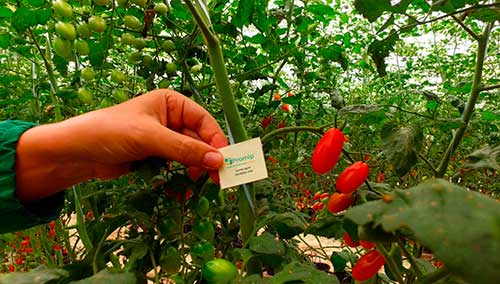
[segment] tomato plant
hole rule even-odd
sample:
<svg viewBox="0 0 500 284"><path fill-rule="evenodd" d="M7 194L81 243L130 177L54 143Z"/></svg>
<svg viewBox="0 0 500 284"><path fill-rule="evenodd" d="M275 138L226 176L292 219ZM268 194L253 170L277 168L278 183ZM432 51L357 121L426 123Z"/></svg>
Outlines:
<svg viewBox="0 0 500 284"><path fill-rule="evenodd" d="M220 190L218 172L187 168L175 162L147 159L148 171L138 170L115 181L90 181L68 189L60 220L21 232L0 235L1 270L8 277L29 277L26 281L0 278L1 283L33 282L30 275L62 283L89 281L144 283L206 283L213 280L202 268L211 261L229 262L228 279L234 283L300 282L351 283L361 277L375 283L425 283L429 279L449 283L495 283L498 273L498 236L490 224L498 224L498 197L499 107L498 40L498 4L493 1L366 1L211 1L209 7L200 6L203 1L110 0L5 0L0 3L0 109L1 119L17 119L50 124L98 108L109 107L157 88L170 88L186 95L208 110L235 142L261 137L269 178L242 187ZM384 275L376 276L383 258L387 259ZM348 246L334 245L343 240ZM36 270L40 264L49 269Z"/></svg>

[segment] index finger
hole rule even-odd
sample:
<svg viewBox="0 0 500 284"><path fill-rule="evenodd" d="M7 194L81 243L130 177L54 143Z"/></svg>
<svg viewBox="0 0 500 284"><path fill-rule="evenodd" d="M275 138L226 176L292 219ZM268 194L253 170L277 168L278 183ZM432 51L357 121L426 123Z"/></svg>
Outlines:
<svg viewBox="0 0 500 284"><path fill-rule="evenodd" d="M183 132L187 130L194 132L202 141L216 148L219 148L228 145L228 141L220 126L211 114L201 106L185 96L172 90L166 97L166 107L167 127L178 132Z"/></svg>

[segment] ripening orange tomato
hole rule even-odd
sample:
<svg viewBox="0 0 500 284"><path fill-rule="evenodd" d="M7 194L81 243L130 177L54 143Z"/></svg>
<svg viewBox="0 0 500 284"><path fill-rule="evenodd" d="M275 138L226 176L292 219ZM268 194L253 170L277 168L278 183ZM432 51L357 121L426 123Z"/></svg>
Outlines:
<svg viewBox="0 0 500 284"><path fill-rule="evenodd" d="M337 193L332 194L328 202L328 210L332 213L338 213L345 210L351 206L354 200L352 196L352 194L339 193L335 192Z"/></svg>

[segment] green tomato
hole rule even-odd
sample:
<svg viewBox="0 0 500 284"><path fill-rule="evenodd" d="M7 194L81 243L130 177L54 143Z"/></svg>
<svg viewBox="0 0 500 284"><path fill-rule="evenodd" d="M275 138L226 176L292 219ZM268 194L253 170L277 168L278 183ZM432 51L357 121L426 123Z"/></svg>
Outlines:
<svg viewBox="0 0 500 284"><path fill-rule="evenodd" d="M91 16L88 21L88 22L90 29L96 32L101 33L105 31L106 29L106 21L102 18L98 16Z"/></svg>
<svg viewBox="0 0 500 284"><path fill-rule="evenodd" d="M162 220L162 222L158 224L158 229L163 237L167 239L172 239L176 237L181 232L180 225L177 224L173 219L174 218L167 218Z"/></svg>
<svg viewBox="0 0 500 284"><path fill-rule="evenodd" d="M175 43L171 40L165 40L162 45L162 49L166 51L167 52L171 52L175 50L176 48Z"/></svg>
<svg viewBox="0 0 500 284"><path fill-rule="evenodd" d="M192 66L190 70L192 72L190 73L197 74L201 71L202 67L202 65L201 64L197 64L193 66Z"/></svg>
<svg viewBox="0 0 500 284"><path fill-rule="evenodd" d="M198 220L194 222L192 229L193 232L199 239L209 241L207 242L212 242L214 238L215 234L215 230L213 224L208 220L202 221L198 221Z"/></svg>
<svg viewBox="0 0 500 284"><path fill-rule="evenodd" d="M140 38L136 38L134 41L133 45L136 49L141 50L145 48L145 47L149 45L148 44L144 39Z"/></svg>
<svg viewBox="0 0 500 284"><path fill-rule="evenodd" d="M159 264L162 270L168 274L172 274L176 273L180 270L181 266L181 258L178 251L179 250L172 246L165 246L161 248L161 252L159 262Z"/></svg>
<svg viewBox="0 0 500 284"><path fill-rule="evenodd" d="M55 29L56 33L64 39L69 40L74 40L76 37L76 30L74 26L70 23L62 22L57 22L55 25Z"/></svg>
<svg viewBox="0 0 500 284"><path fill-rule="evenodd" d="M136 39L134 35L130 33L123 33L121 37L122 44L123 43L127 45L131 45L134 44Z"/></svg>
<svg viewBox="0 0 500 284"><path fill-rule="evenodd" d="M86 81L90 81L94 79L95 77L95 73L92 67L86 67L81 70L81 78Z"/></svg>
<svg viewBox="0 0 500 284"><path fill-rule="evenodd" d="M149 55L145 55L143 58L142 62L143 66L150 68L151 68L154 62L153 58Z"/></svg>
<svg viewBox="0 0 500 284"><path fill-rule="evenodd" d="M63 0L59 0L54 2L53 1L52 8L57 15L70 19L72 18L72 11L73 13L72 7L71 5L67 3Z"/></svg>
<svg viewBox="0 0 500 284"><path fill-rule="evenodd" d="M116 70L112 70L111 75L111 81L112 81L118 84L122 83L126 80L126 76L125 75L122 71Z"/></svg>
<svg viewBox="0 0 500 284"><path fill-rule="evenodd" d="M164 89L168 89L170 86L170 81L167 79L163 79L159 82L158 86L159 88Z"/></svg>
<svg viewBox="0 0 500 284"><path fill-rule="evenodd" d="M95 5L96 5L104 6L110 4L110 0L95 0L93 1Z"/></svg>
<svg viewBox="0 0 500 284"><path fill-rule="evenodd" d="M136 4L141 7L143 7L147 4L148 0L131 0L131 2Z"/></svg>
<svg viewBox="0 0 500 284"><path fill-rule="evenodd" d="M91 104L93 101L93 95L91 91L87 89L83 88L79 88L77 92L77 97L82 103L87 104Z"/></svg>
<svg viewBox="0 0 500 284"><path fill-rule="evenodd" d="M133 30L140 30L142 26L142 25L138 18L132 15L125 15L123 19L124 25L128 28L132 29Z"/></svg>
<svg viewBox="0 0 500 284"><path fill-rule="evenodd" d="M115 101L115 102L120 103L127 101L129 98L129 97L126 91L117 89L119 90L113 90L112 96Z"/></svg>
<svg viewBox="0 0 500 284"><path fill-rule="evenodd" d="M206 197L202 196L203 197L200 197L195 205L195 212L200 216L204 216L208 213L210 205L210 203L208 199Z"/></svg>
<svg viewBox="0 0 500 284"><path fill-rule="evenodd" d="M136 64L142 61L142 54L139 52L132 52L128 55L128 59L129 63L134 64Z"/></svg>
<svg viewBox="0 0 500 284"><path fill-rule="evenodd" d="M171 62L172 63L167 63L166 66L166 70L167 74L171 75L176 73L177 69L177 65L175 63Z"/></svg>
<svg viewBox="0 0 500 284"><path fill-rule="evenodd" d="M109 107L113 105L113 102L108 98L103 98L100 103L99 108L104 108Z"/></svg>
<svg viewBox="0 0 500 284"><path fill-rule="evenodd" d="M118 6L127 8L128 6L129 8L130 4L128 0L117 0L117 2Z"/></svg>
<svg viewBox="0 0 500 284"><path fill-rule="evenodd" d="M86 23L82 23L78 25L76 29L77 29L77 32L81 39L82 38L88 38L91 36L92 32L89 25Z"/></svg>
<svg viewBox="0 0 500 284"><path fill-rule="evenodd" d="M90 49L88 43L84 40L78 39L80 40L76 40L74 44L75 49L79 55L88 55L90 51Z"/></svg>
<svg viewBox="0 0 500 284"><path fill-rule="evenodd" d="M73 60L73 54L72 49L71 42L70 42L59 37L58 37L53 41L52 45L54 52L59 56L69 61Z"/></svg>
<svg viewBox="0 0 500 284"><path fill-rule="evenodd" d="M159 15L165 15L168 11L169 10L167 5L163 3L157 3L154 7L154 11Z"/></svg>
<svg viewBox="0 0 500 284"><path fill-rule="evenodd" d="M210 261L209 261L203 266L202 273L202 277L210 283L222 284L226 284L235 279L238 275L238 270L234 264L224 259L215 259Z"/></svg>

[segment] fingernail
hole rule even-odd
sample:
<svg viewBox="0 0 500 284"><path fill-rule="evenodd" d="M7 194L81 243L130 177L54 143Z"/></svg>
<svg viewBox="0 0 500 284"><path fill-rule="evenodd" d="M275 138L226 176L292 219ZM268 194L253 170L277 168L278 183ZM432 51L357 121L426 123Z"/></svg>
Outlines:
<svg viewBox="0 0 500 284"><path fill-rule="evenodd" d="M209 152L205 154L203 158L203 163L204 167L212 169L217 169L221 166L223 158L221 154L217 152Z"/></svg>

